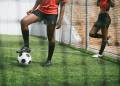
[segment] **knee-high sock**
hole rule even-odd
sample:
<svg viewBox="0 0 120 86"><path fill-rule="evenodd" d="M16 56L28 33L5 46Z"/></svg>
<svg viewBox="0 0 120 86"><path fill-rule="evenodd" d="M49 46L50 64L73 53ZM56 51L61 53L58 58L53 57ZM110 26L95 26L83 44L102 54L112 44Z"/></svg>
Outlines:
<svg viewBox="0 0 120 86"><path fill-rule="evenodd" d="M105 48L107 41L108 40L102 40L101 48L100 49L99 54L102 54Z"/></svg>
<svg viewBox="0 0 120 86"><path fill-rule="evenodd" d="M48 59L46 60L51 60L52 58L55 46L55 42L51 43L49 43L49 47L48 54Z"/></svg>
<svg viewBox="0 0 120 86"><path fill-rule="evenodd" d="M24 42L24 46L27 47L29 47L29 30L22 30L22 34Z"/></svg>

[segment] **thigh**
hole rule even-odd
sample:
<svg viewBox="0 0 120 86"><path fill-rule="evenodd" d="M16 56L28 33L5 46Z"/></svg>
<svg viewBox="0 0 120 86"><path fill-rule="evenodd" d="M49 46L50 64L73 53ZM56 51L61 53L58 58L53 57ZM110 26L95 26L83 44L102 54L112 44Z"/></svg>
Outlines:
<svg viewBox="0 0 120 86"><path fill-rule="evenodd" d="M101 28L97 26L96 23L95 23L90 31L91 34L97 34L97 33L100 29Z"/></svg>
<svg viewBox="0 0 120 86"><path fill-rule="evenodd" d="M26 22L24 23L28 25L31 24L37 22L40 18L37 16L31 13L32 14L30 14L26 16L22 19L22 22Z"/></svg>
<svg viewBox="0 0 120 86"><path fill-rule="evenodd" d="M111 19L108 13L101 13L100 22L100 27L103 28L108 28L111 23Z"/></svg>
<svg viewBox="0 0 120 86"><path fill-rule="evenodd" d="M102 38L107 40L108 30L107 26L106 28L102 28L101 31L103 36L104 37Z"/></svg>
<svg viewBox="0 0 120 86"><path fill-rule="evenodd" d="M55 29L56 24L48 23L47 24L47 33L48 39L49 41L53 39L54 41Z"/></svg>
<svg viewBox="0 0 120 86"><path fill-rule="evenodd" d="M50 15L46 14L45 16L45 20L47 25L47 32L48 40L52 40L53 39L54 41L55 28L56 27L57 15L51 14Z"/></svg>
<svg viewBox="0 0 120 86"><path fill-rule="evenodd" d="M47 25L52 24L50 25L55 25L57 20L58 15L56 14L46 14L45 17L45 22L49 24Z"/></svg>

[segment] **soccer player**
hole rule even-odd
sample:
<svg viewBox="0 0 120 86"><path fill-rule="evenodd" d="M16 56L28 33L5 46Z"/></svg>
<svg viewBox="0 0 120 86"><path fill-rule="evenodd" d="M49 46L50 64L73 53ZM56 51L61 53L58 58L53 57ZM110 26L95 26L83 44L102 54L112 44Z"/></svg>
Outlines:
<svg viewBox="0 0 120 86"><path fill-rule="evenodd" d="M37 0L33 8L27 12L27 14L21 21L21 29L24 42L24 46L19 50L17 52L19 53L25 51L25 52L29 52L31 51L29 47L29 31L28 27L29 25L38 21L44 20L44 22L45 22L47 26L47 30L48 44L48 55L47 60L44 65L46 66L51 65L51 61L53 54L55 46L55 37L54 32L55 34L55 28L57 29L61 27L61 23L63 18L65 7L65 3L66 5L67 0ZM60 5L60 13L58 18L58 8Z"/></svg>
<svg viewBox="0 0 120 86"><path fill-rule="evenodd" d="M108 12L109 12L110 7L114 7L114 1L112 0L97 0L97 6L101 7L100 8L100 13L99 13L97 21L95 22L89 34L90 37L97 38L102 38L102 42L101 47L98 54L93 55L93 57L102 57L103 56L103 52L105 48L106 44L107 43L109 38L108 34L108 30L109 26L111 23L111 19ZM99 30L101 30L101 34L98 33Z"/></svg>

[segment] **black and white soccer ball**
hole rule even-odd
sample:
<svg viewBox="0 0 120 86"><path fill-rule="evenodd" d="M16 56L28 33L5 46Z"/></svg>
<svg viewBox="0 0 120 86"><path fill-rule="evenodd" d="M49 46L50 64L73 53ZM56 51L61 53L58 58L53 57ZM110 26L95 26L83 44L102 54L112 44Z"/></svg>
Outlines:
<svg viewBox="0 0 120 86"><path fill-rule="evenodd" d="M31 63L32 59L31 55L29 54L31 53L23 52L21 54L20 52L17 58L18 63L25 65L27 65Z"/></svg>

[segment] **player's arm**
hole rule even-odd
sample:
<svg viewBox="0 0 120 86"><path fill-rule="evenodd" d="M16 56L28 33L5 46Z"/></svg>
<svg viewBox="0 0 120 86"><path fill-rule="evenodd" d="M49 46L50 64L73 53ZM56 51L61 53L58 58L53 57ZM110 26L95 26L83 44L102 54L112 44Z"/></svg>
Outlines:
<svg viewBox="0 0 120 86"><path fill-rule="evenodd" d="M110 6L113 7L115 6L115 1L114 0L110 0Z"/></svg>
<svg viewBox="0 0 120 86"><path fill-rule="evenodd" d="M63 19L65 8L65 4L68 2L66 1L67 2L62 2L58 5L60 5L60 10L59 14L60 12L58 19L56 29L58 29L62 26L61 25Z"/></svg>
<svg viewBox="0 0 120 86"><path fill-rule="evenodd" d="M43 0L36 0L36 2L34 6L33 5L33 10L36 9L41 2Z"/></svg>
<svg viewBox="0 0 120 86"><path fill-rule="evenodd" d="M96 0L96 5L99 6L100 0Z"/></svg>
<svg viewBox="0 0 120 86"><path fill-rule="evenodd" d="M99 4L100 0L97 0L96 3L97 6L99 6Z"/></svg>
<svg viewBox="0 0 120 86"><path fill-rule="evenodd" d="M32 11L36 9L41 2L43 0L36 0L35 4L32 9L31 9L27 12L28 16Z"/></svg>

